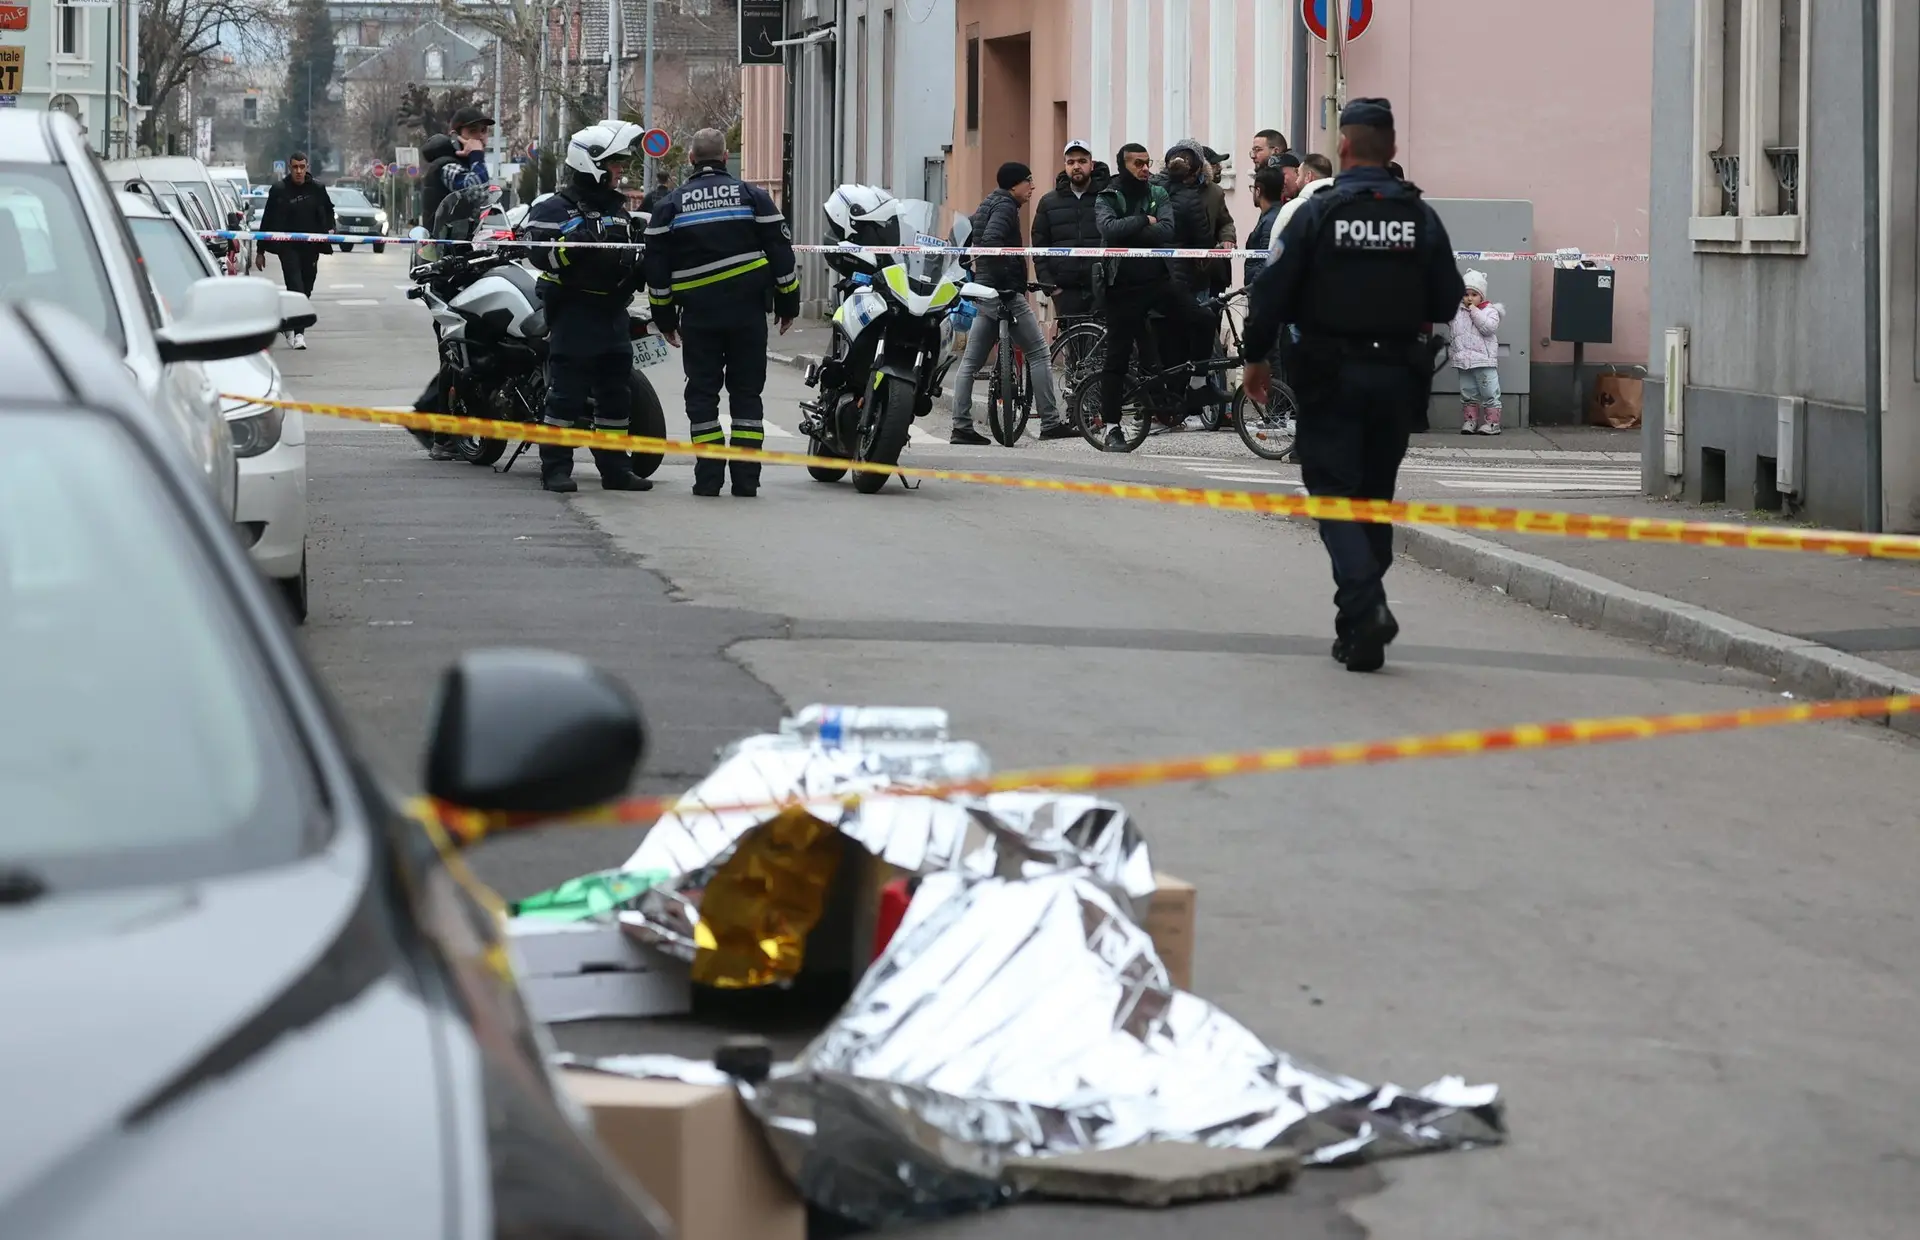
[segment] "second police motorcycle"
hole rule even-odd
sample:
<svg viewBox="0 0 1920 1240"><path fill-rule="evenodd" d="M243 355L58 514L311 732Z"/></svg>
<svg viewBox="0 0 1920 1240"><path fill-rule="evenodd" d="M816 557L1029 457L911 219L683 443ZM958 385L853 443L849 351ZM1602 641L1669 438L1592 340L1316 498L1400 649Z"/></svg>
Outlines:
<svg viewBox="0 0 1920 1240"><path fill-rule="evenodd" d="M850 248L827 251L825 262L841 278L835 288L845 297L833 316L830 354L807 369L805 381L818 395L801 403L801 430L808 438L810 455L884 466L898 465L915 419L930 412L954 359L947 322L963 298L992 297L994 291L971 283L958 255L874 253L849 247L964 246L971 230L965 217L956 219L951 239L930 236L939 209L932 202L896 199L876 187L843 184L824 205L829 243ZM853 472L854 486L863 493L879 492L891 474L876 470ZM809 471L818 481L837 482L850 471L830 466L810 466Z"/></svg>

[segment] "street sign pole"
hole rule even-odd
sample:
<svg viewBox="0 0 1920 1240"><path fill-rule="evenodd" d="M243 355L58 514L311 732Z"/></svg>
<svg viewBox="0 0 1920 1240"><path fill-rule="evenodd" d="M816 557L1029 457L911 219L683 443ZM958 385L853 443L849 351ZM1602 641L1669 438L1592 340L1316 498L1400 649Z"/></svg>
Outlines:
<svg viewBox="0 0 1920 1240"><path fill-rule="evenodd" d="M1347 0L1324 0L1326 11L1325 93L1323 103L1321 153L1338 167L1340 93L1343 74L1343 55L1347 20Z"/></svg>
<svg viewBox="0 0 1920 1240"><path fill-rule="evenodd" d="M1863 0L1863 154L1864 162L1863 225L1865 348L1864 398L1866 466L1864 505L1864 531L1878 534L1883 528L1882 427L1881 268L1881 113L1879 0Z"/></svg>
<svg viewBox="0 0 1920 1240"><path fill-rule="evenodd" d="M643 110L643 125L648 130L654 129L654 104L655 18L655 0L647 0L645 23L645 56ZM642 184L643 191L651 188L656 164L653 156L648 156L644 162Z"/></svg>

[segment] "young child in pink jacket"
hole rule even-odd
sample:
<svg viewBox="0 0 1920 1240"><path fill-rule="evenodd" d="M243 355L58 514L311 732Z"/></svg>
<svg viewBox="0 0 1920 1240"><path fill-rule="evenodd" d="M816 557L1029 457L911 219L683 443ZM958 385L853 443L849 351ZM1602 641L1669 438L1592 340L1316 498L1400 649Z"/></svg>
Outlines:
<svg viewBox="0 0 1920 1240"><path fill-rule="evenodd" d="M1501 394L1499 382L1499 350L1497 331L1505 310L1502 304L1487 302L1488 278L1483 272L1469 271L1463 276L1466 289L1460 307L1450 326L1450 360L1459 375L1463 413L1462 434L1501 434Z"/></svg>

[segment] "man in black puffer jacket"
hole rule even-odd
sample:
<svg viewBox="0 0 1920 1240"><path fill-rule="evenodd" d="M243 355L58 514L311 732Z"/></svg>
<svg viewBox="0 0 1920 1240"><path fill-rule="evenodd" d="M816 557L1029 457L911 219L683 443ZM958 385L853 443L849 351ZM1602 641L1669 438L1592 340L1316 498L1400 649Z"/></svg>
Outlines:
<svg viewBox="0 0 1920 1240"><path fill-rule="evenodd" d="M1087 144L1077 140L1065 146L1065 169L1057 176L1055 188L1038 200L1031 235L1035 247L1104 248L1095 216L1096 197L1109 183L1112 175L1106 164L1095 161ZM1053 298L1061 316L1079 317L1093 314L1094 273L1099 259L1037 256L1034 263L1037 281L1054 290Z"/></svg>
<svg viewBox="0 0 1920 1240"><path fill-rule="evenodd" d="M982 255L973 260L974 278L1003 294L997 302L980 301L979 322L969 334L967 349L957 368L953 391L952 444L982 445L990 442L972 426L971 396L975 378L998 340L1000 315L1011 313L1012 339L1025 356L1031 386L1041 421L1041 439L1067 438L1079 433L1061 417L1046 340L1027 296L1028 266L1025 255L1000 256ZM1032 198L1035 186L1030 168L1020 162L1008 162L999 168L996 188L972 215L969 245L984 248L1021 248L1026 245L1019 211Z"/></svg>

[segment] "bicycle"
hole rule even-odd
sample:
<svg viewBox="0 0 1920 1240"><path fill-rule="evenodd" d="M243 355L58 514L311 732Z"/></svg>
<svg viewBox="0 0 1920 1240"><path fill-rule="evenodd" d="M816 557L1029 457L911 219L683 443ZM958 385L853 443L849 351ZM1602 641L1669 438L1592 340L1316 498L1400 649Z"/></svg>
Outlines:
<svg viewBox="0 0 1920 1240"><path fill-rule="evenodd" d="M996 320L997 338L992 355L994 364L988 376L986 418L992 439L1003 446L1013 447L1024 433L1032 414L1033 394L1024 352L1014 343L1012 301L1024 293L1043 292L1046 286L1029 282L1023 290L998 292L996 298L1000 311ZM984 302L984 296L974 301Z"/></svg>
<svg viewBox="0 0 1920 1240"><path fill-rule="evenodd" d="M1071 409L1073 395L1085 381L1097 381L1104 358L1106 329L1104 321L1097 315L1063 316L1049 351L1056 387L1060 394L1063 409Z"/></svg>
<svg viewBox="0 0 1920 1240"><path fill-rule="evenodd" d="M1105 424L1101 410L1103 382L1082 382L1075 392L1072 415L1084 438L1098 450L1132 452L1148 437L1154 420L1176 426L1191 413L1234 402L1231 393L1224 400L1212 390L1191 388L1189 381L1197 375L1209 379L1216 374L1224 376L1242 365L1236 329L1233 335L1236 350L1231 353L1216 345L1214 356L1161 368L1152 357L1131 359L1121 398L1120 424L1112 429ZM1246 292L1243 288L1209 299L1202 305L1209 310L1221 310ZM1108 430L1119 429L1120 435L1109 439ZM1151 355L1151 337L1143 342Z"/></svg>

